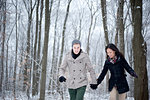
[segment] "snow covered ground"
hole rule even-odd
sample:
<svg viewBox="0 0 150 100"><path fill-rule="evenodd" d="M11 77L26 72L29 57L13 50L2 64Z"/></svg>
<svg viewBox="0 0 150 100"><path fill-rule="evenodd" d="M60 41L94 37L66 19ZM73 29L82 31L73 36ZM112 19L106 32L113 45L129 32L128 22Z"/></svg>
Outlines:
<svg viewBox="0 0 150 100"><path fill-rule="evenodd" d="M89 92L87 92L85 93L84 100L109 100L109 94L99 94L95 91L93 90ZM49 95L47 93L46 98L45 100L65 100L69 100L69 98L68 93L67 93L63 95L63 99L62 98L62 96L56 93L57 94ZM24 93L20 92L16 94L18 95L17 96L16 100L38 100L38 97L34 97L30 99L28 99L26 95ZM7 92L4 97L0 97L0 100L14 100L14 97L12 93L8 92ZM125 100L135 100L133 99L135 98L129 97Z"/></svg>

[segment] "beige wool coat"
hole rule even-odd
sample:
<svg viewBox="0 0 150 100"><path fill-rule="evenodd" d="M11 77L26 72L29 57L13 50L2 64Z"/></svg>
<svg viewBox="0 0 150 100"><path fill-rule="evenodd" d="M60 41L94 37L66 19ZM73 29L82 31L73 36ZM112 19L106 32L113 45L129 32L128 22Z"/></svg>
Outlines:
<svg viewBox="0 0 150 100"><path fill-rule="evenodd" d="M72 89L76 89L80 87L84 86L88 84L87 71L90 73L91 80L92 80L91 84L95 84L97 83L96 79L96 75L94 70L91 64L88 54L82 51L80 55L79 55L75 60L72 56L71 52L67 53L59 69L59 76L64 76L67 69L68 67L68 74L66 80L68 88Z"/></svg>

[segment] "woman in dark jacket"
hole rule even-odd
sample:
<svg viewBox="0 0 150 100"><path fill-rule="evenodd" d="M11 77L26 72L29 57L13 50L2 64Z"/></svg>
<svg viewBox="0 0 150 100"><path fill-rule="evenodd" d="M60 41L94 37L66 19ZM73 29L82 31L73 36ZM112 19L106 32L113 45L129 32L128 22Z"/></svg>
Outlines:
<svg viewBox="0 0 150 100"><path fill-rule="evenodd" d="M116 94L119 93L119 100L125 100L127 90L128 92L129 90L129 88L126 78L125 70L132 76L137 78L137 76L133 69L131 68L127 62L124 57L119 51L117 47L113 44L108 44L105 49L107 56L107 58L105 62L104 67L97 81L99 85L100 84L104 78L108 70L110 71L111 76L109 80L109 86L110 96L110 100L116 100Z"/></svg>

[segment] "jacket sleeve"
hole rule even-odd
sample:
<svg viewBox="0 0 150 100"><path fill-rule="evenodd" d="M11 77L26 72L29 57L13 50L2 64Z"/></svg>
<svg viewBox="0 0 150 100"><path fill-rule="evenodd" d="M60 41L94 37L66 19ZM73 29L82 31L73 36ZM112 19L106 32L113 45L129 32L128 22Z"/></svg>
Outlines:
<svg viewBox="0 0 150 100"><path fill-rule="evenodd" d="M88 71L90 74L91 80L92 78L92 83L90 84L97 84L95 71L94 70L89 57L88 54L85 59L87 60L85 60L86 64L85 62L86 66L86 67Z"/></svg>
<svg viewBox="0 0 150 100"><path fill-rule="evenodd" d="M122 64L126 71L131 75L134 71L129 65L125 59L124 57L122 63Z"/></svg>
<svg viewBox="0 0 150 100"><path fill-rule="evenodd" d="M98 79L97 83L100 84L103 80L108 70L108 65L106 64L106 60L102 71L98 78Z"/></svg>
<svg viewBox="0 0 150 100"><path fill-rule="evenodd" d="M64 76L66 70L67 64L68 66L67 61L67 54L64 58L64 59L59 69L59 77L62 76Z"/></svg>

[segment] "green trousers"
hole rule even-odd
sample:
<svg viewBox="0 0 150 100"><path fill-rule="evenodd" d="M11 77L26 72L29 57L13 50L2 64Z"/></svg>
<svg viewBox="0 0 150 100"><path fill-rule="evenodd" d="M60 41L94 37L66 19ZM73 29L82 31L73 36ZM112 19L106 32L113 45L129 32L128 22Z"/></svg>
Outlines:
<svg viewBox="0 0 150 100"><path fill-rule="evenodd" d="M67 89L69 90L70 100L83 100L86 89L86 86L81 87L76 89Z"/></svg>

